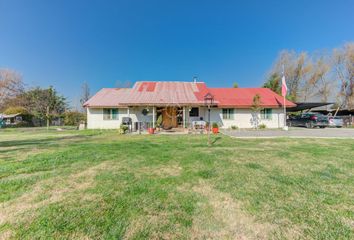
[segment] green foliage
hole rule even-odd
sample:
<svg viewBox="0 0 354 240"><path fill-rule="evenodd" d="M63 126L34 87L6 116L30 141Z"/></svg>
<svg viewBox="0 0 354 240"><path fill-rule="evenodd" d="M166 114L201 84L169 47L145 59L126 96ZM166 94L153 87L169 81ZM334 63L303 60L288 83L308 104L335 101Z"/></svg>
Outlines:
<svg viewBox="0 0 354 240"><path fill-rule="evenodd" d="M267 128L265 124L261 124L257 127L259 127L259 129L266 129Z"/></svg>
<svg viewBox="0 0 354 240"><path fill-rule="evenodd" d="M28 114L28 112L26 108L20 106L17 106L13 107L8 107L4 112L4 113L9 115L10 114Z"/></svg>
<svg viewBox="0 0 354 240"><path fill-rule="evenodd" d="M212 128L218 128L219 127L218 124L219 123L213 122L212 124Z"/></svg>
<svg viewBox="0 0 354 240"><path fill-rule="evenodd" d="M157 119L156 123L157 127L161 127L162 123L162 114L160 114Z"/></svg>
<svg viewBox="0 0 354 240"><path fill-rule="evenodd" d="M85 122L86 120L86 114L85 114L81 112L75 111L69 111L64 113L64 125L71 126L76 126L80 124L80 122Z"/></svg>
<svg viewBox="0 0 354 240"><path fill-rule="evenodd" d="M239 86L237 82L234 82L233 84L233 88L238 88Z"/></svg>
<svg viewBox="0 0 354 240"><path fill-rule="evenodd" d="M32 127L32 123L29 121L22 121L20 122L16 123L18 124L10 125L6 125L6 128L19 128L28 127Z"/></svg>
<svg viewBox="0 0 354 240"><path fill-rule="evenodd" d="M281 78L277 73L273 73L267 80L264 84L263 86L264 88L268 88L275 92L279 94L281 94Z"/></svg>
<svg viewBox="0 0 354 240"><path fill-rule="evenodd" d="M123 134L127 132L129 128L128 127L127 125L121 124L120 127L120 129Z"/></svg>
<svg viewBox="0 0 354 240"><path fill-rule="evenodd" d="M234 125L232 125L231 128L232 130L236 130L239 129L238 126Z"/></svg>
<svg viewBox="0 0 354 240"><path fill-rule="evenodd" d="M24 106L32 115L39 119L44 120L50 119L55 116L58 116L65 112L67 106L65 97L59 95L53 87L49 87L48 89L44 89L37 87L26 92L22 94L23 101L25 105Z"/></svg>

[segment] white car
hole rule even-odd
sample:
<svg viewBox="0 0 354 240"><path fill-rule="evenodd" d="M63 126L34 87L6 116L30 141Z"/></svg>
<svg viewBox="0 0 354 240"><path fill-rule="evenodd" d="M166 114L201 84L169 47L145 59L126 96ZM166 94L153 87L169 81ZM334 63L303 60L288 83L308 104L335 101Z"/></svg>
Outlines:
<svg viewBox="0 0 354 240"><path fill-rule="evenodd" d="M329 123L329 127L335 127L339 128L343 127L343 125L344 123L342 118L338 117L329 116L328 119Z"/></svg>

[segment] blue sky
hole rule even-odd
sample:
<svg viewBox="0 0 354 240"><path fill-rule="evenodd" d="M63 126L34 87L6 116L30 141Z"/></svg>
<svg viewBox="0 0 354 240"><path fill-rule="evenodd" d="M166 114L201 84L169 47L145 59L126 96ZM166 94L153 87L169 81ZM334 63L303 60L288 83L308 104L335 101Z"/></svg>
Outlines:
<svg viewBox="0 0 354 240"><path fill-rule="evenodd" d="M241 87L258 87L263 83L266 74L281 49L289 49L304 51L328 50L354 40L354 1L338 0L307 1L301 0L283 1L279 0L257 1L244 1L142 0L109 1L69 0L0 0L0 68L10 68L19 71L28 85L45 87L52 85L75 104L80 95L80 86L85 80L89 83L92 93L103 87L114 87L117 82L144 80L153 80L190 81L195 74L210 86L228 87L237 81Z"/></svg>

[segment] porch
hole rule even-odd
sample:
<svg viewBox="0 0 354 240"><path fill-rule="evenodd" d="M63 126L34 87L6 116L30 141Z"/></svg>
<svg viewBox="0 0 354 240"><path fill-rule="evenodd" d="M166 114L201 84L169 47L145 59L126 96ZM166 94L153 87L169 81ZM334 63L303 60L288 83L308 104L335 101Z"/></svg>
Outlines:
<svg viewBox="0 0 354 240"><path fill-rule="evenodd" d="M208 120L208 111L207 107L201 106L148 106L144 107L138 106L139 107L129 106L127 109L127 117L131 122L133 131L138 131L139 129L142 131L146 130L151 127L156 129L160 129L164 131L173 131L178 132L182 130L186 131L189 129L198 129L205 128L206 124ZM211 113L211 122L221 122L217 113L217 109L214 109ZM121 122L124 123L125 119Z"/></svg>

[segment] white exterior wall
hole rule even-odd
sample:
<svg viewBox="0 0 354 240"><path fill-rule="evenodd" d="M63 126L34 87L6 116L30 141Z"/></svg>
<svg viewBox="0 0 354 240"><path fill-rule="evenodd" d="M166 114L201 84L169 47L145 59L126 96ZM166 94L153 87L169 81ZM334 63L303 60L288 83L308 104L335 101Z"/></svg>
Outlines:
<svg viewBox="0 0 354 240"><path fill-rule="evenodd" d="M153 122L153 108L148 106L149 112L145 117L142 113L142 110L148 107L133 107L128 109L126 108L118 108L118 120L103 120L103 108L87 108L87 129L116 129L120 127L121 123L122 117L128 117L128 116L132 118L133 123L138 121L143 122ZM211 122L217 122L221 128L229 128L232 126L236 126L239 128L253 128L252 119L252 109L234 109L234 119L222 119L222 108L212 108L210 114ZM282 108L272 109L272 119L262 119L259 113L259 124L265 124L269 128L282 128L284 125L284 114ZM191 124L192 122L200 119L200 117L203 117L204 121L208 121L208 112L207 108L203 107L199 107L199 117L189 117L188 107L186 107L186 115L187 126Z"/></svg>
<svg viewBox="0 0 354 240"><path fill-rule="evenodd" d="M252 109L234 109L234 119L222 119L222 108L212 108L211 111L211 122L217 122L221 128L231 128L231 126L236 126L239 128L252 128L254 127L252 119L253 119L252 113ZM265 124L269 128L280 128L284 127L284 113L282 108L273 108L272 111L272 115L271 119L261 119L260 113L258 114L259 124ZM208 113L207 108L203 108L199 115L202 115L205 121L208 121Z"/></svg>
<svg viewBox="0 0 354 240"><path fill-rule="evenodd" d="M149 112L145 117L142 113L142 110L147 107L132 107L134 108L129 108L129 110L126 108L118 108L118 119L116 120L104 120L103 117L103 108L87 108L87 128L90 129L117 129L120 127L121 123L123 117L131 117L133 123L138 121L145 122L152 122L152 114L153 110L152 107L148 107L149 111Z"/></svg>

